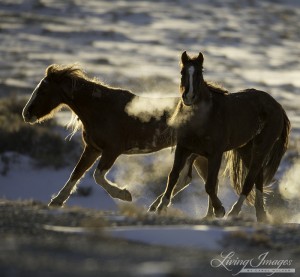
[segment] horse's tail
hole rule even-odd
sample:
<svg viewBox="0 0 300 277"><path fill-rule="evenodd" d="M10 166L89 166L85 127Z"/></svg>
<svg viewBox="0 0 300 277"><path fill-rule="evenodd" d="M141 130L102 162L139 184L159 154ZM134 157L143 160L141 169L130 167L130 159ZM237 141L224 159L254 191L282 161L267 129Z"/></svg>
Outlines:
<svg viewBox="0 0 300 277"><path fill-rule="evenodd" d="M281 134L279 138L275 143L267 157L264 163L263 168L265 192L267 193L272 190L267 186L272 180L279 166L281 160L288 147L288 139L290 131L290 122L284 110L282 109L283 116L284 122ZM225 172L229 172L231 183L238 195L242 192L242 187L248 172L248 169L243 162L241 157L238 151L236 149L226 152L227 166L226 164ZM253 189L248 196L247 201L250 205L254 205L255 201L255 193Z"/></svg>
<svg viewBox="0 0 300 277"><path fill-rule="evenodd" d="M242 160L241 156L237 150L233 148L233 150L226 152L225 156L227 161L226 166L224 173L229 173L231 184L238 195L240 195L241 194L243 185L246 177L248 173L248 168L247 168ZM255 194L253 189L248 195L246 200L248 204L253 205L254 205L255 201Z"/></svg>
<svg viewBox="0 0 300 277"><path fill-rule="evenodd" d="M267 157L267 159L264 164L264 185L268 185L272 180L272 179L276 172L279 166L280 162L288 147L288 140L291 126L288 118L283 108L282 110L284 123L283 124L283 128L281 134L279 138L275 143Z"/></svg>

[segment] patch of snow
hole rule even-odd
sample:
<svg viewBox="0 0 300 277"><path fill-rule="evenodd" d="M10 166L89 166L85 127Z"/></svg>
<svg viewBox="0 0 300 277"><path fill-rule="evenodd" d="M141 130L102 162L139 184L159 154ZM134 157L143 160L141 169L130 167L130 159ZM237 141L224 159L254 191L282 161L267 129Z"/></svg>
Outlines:
<svg viewBox="0 0 300 277"><path fill-rule="evenodd" d="M37 168L33 165L33 161L29 158L25 156L17 155L11 152L10 157L11 162L9 165L9 169L6 175L0 175L0 198L21 200L32 199L46 203L49 203L52 196L56 195L63 186L71 174L72 168L66 168L57 170L49 168ZM92 187L92 191L91 195L87 197L71 196L67 202L66 206L79 206L103 210L117 210L117 201L115 201L105 192L103 188L96 184L91 174L87 173L78 186L84 187L87 186ZM0 169L4 166L0 161Z"/></svg>
<svg viewBox="0 0 300 277"><path fill-rule="evenodd" d="M179 226L154 226L128 227L108 228L104 230L109 234L114 237L155 245L160 245L176 247L184 247L199 248L205 250L218 250L222 248L221 243L224 237L230 233L242 230L246 232L251 232L253 229L246 227L222 227L224 228L202 225L195 226L181 225Z"/></svg>

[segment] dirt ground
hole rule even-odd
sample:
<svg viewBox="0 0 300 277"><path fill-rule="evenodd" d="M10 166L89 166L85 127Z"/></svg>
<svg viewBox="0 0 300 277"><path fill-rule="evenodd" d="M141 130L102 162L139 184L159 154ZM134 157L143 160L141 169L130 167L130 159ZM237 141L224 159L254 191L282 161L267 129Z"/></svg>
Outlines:
<svg viewBox="0 0 300 277"><path fill-rule="evenodd" d="M173 216L161 216L138 213L129 215L78 208L51 209L41 203L30 201L16 201L0 200L0 230L1 234L0 255L0 276L7 276L232 276L233 273L219 267L214 269L211 265L211 260L220 256L221 252L235 251L239 253L239 259L249 259L257 257L261 253L269 252L272 259L293 261L291 267L300 270L300 228L298 224L273 225L261 225L249 220L221 221L216 220L208 222ZM240 231L234 232L220 242L220 251L194 248L157 246L113 238L105 230L120 225L132 226L151 225L159 226L168 225L182 225L180 224L216 226L222 228L229 226L251 227L255 231L250 234ZM251 276L244 273L242 276ZM275 276L281 276L278 272Z"/></svg>

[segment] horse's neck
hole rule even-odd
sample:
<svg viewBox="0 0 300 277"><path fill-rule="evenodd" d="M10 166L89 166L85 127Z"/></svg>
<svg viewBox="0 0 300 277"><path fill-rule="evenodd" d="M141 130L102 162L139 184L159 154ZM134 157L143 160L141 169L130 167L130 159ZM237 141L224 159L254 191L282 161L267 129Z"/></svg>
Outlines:
<svg viewBox="0 0 300 277"><path fill-rule="evenodd" d="M77 115L84 125L86 125L90 119L92 109L96 109L98 114L107 112L107 107L110 106L111 113L115 109L122 109L122 106L126 107L125 106L135 95L125 90L115 89L104 86L100 84L90 82L78 83L78 89L74 91L72 99L68 99L67 106Z"/></svg>
<svg viewBox="0 0 300 277"><path fill-rule="evenodd" d="M199 93L201 93L201 98L200 96L201 101L208 102L212 101L211 100L211 96L212 98L211 92L206 83L203 79L200 82L199 89Z"/></svg>
<svg viewBox="0 0 300 277"><path fill-rule="evenodd" d="M78 83L77 87L72 93L72 97L67 99L66 104L78 117L83 123L87 120L85 120L85 115L89 113L88 111L90 110L92 101L93 101L92 96L92 92L94 88L94 84L87 82L82 82Z"/></svg>

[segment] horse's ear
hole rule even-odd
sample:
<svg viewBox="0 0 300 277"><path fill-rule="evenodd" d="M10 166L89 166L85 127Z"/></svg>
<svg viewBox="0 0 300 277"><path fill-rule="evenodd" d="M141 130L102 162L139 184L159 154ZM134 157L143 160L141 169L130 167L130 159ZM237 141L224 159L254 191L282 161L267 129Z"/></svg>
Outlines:
<svg viewBox="0 0 300 277"><path fill-rule="evenodd" d="M181 61L183 65L187 63L190 59L190 58L186 52L187 51L184 51L181 56Z"/></svg>
<svg viewBox="0 0 300 277"><path fill-rule="evenodd" d="M204 59L204 57L203 55L200 51L199 53L199 54L196 59L202 66Z"/></svg>

